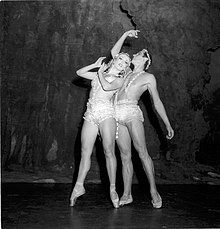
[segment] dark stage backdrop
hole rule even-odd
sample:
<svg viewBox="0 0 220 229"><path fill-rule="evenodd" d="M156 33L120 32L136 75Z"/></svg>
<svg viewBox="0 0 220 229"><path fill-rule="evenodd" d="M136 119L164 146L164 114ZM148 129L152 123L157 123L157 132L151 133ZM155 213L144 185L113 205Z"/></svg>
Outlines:
<svg viewBox="0 0 220 229"><path fill-rule="evenodd" d="M139 39L127 39L122 50L131 54L135 53L143 48L147 48L152 55L153 63L149 70L157 79L159 93L164 104L175 132L175 138L168 143L165 138L166 129L152 107L150 97L146 92L142 97L140 104L144 112L147 145L151 156L161 158L155 161L157 174L161 179L176 180L191 179L191 173L196 171L198 165L206 165L219 166L220 158L218 151L220 147L220 101L219 78L220 17L220 5L218 0L198 0L194 1L182 0L142 0L138 1L128 0L74 0L70 1L45 1L1 2L1 11L2 29L1 38L1 48L2 52L1 71L2 76L1 87L2 98L1 105L2 169L9 169L13 165L20 165L23 169L35 171L54 168L58 170L67 169L71 171L76 171L80 155L80 132L89 91L89 82L80 80L76 76L76 70L95 61L99 56L105 56L124 31L135 28L140 30ZM92 159L92 166L88 180L99 180L105 161L98 141Z"/></svg>

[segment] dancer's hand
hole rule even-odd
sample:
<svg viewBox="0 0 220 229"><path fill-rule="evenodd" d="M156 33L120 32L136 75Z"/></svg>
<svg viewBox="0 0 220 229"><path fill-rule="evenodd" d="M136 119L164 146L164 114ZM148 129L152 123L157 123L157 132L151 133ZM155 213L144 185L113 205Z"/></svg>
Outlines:
<svg viewBox="0 0 220 229"><path fill-rule="evenodd" d="M126 32L127 34L127 36L131 37L138 38L138 33L141 31L137 30L130 30Z"/></svg>
<svg viewBox="0 0 220 229"><path fill-rule="evenodd" d="M105 57L101 57L94 63L95 67L100 67L102 65L102 61L106 58Z"/></svg>
<svg viewBox="0 0 220 229"><path fill-rule="evenodd" d="M166 138L170 140L171 139L172 139L174 135L174 131L170 125L168 128L167 126L168 135L167 133Z"/></svg>
<svg viewBox="0 0 220 229"><path fill-rule="evenodd" d="M106 70L107 66L104 62L99 69L98 72L98 73L102 73Z"/></svg>

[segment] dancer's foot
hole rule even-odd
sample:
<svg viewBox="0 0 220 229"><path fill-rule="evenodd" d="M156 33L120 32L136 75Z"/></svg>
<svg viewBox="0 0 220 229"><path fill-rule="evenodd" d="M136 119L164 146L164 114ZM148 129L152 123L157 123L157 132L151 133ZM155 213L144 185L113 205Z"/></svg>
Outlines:
<svg viewBox="0 0 220 229"><path fill-rule="evenodd" d="M119 208L119 198L117 193L115 189L115 185L111 185L110 188L110 197L114 207L117 208Z"/></svg>
<svg viewBox="0 0 220 229"><path fill-rule="evenodd" d="M74 206L78 197L83 196L81 195L85 194L85 190L82 184L78 185L80 184L76 184L72 192L70 200L70 206Z"/></svg>
<svg viewBox="0 0 220 229"><path fill-rule="evenodd" d="M119 204L119 206L121 206L129 204L133 202L133 199L131 194L129 195L124 194L120 199Z"/></svg>
<svg viewBox="0 0 220 229"><path fill-rule="evenodd" d="M162 207L162 199L158 192L154 193L151 193L152 201L151 202L153 206L153 207L158 209Z"/></svg>

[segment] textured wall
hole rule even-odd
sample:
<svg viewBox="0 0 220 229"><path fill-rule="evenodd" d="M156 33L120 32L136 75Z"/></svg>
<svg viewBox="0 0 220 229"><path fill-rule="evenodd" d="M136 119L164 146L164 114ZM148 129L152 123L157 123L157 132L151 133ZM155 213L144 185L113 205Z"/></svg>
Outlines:
<svg viewBox="0 0 220 229"><path fill-rule="evenodd" d="M4 168L13 163L18 163L27 169L37 169L51 162L61 167L65 165L74 165L74 155L81 152L74 153L74 149L79 147L77 136L81 127L82 119L88 95L88 88L80 87L71 83L76 77L75 71L79 68L93 62L101 55L105 55L124 31L133 26L125 13L121 12L119 2L87 1L74 1L59 1L49 2L45 1L27 2L3 2L3 25L4 33L3 37L2 94L2 162Z"/></svg>
<svg viewBox="0 0 220 229"><path fill-rule="evenodd" d="M148 47L153 57L153 66L151 70L158 79L161 94L167 110L175 129L176 135L173 141L176 159L180 161L195 161L195 152L200 151L200 142L210 130L213 119L218 119L210 116L205 119L204 112L208 106L215 106L219 107L218 97L220 84L217 78L213 79L215 86L209 86L210 79L209 66L211 59L211 55L210 51L216 50L220 44L220 5L218 1L172 1L166 0L160 1L152 0L135 2L131 0L122 0L122 8L128 12L137 28L141 30L146 41L143 45ZM219 132L219 125L215 127L216 137ZM219 109L217 109L215 114L219 114ZM219 58L215 61L219 64ZM214 138L216 143L218 138Z"/></svg>
<svg viewBox="0 0 220 229"><path fill-rule="evenodd" d="M88 96L88 88L72 84L72 79L76 79L75 71L79 68L93 62L101 55L105 55L120 35L127 29L136 28L141 30L140 38L136 41L128 40L123 50L131 54L145 47L151 52L153 59L153 64L150 70L157 78L159 91L176 134L169 146L172 151L172 156L177 163L186 164L190 162L195 163L195 153L202 162L203 155L207 153L211 147L218 146L219 132L219 103L219 83L216 76L210 82L211 76L209 70L211 55L220 45L220 7L218 1L201 1L143 0L136 1L130 0L110 0L106 1L98 0L76 0L70 1L2 2L3 10L2 61L2 165L6 168L13 164L20 164L25 168L36 169L53 165L57 165L61 168L74 165L80 153L78 139L82 122L82 118ZM163 123L159 127L157 119L151 117L152 110L147 109L143 106L149 99L146 93L141 104L145 112L145 123L147 143L152 155L167 144L161 132L165 133ZM96 159L94 155L91 179L99 179L99 170ZM211 143L207 150L204 146L203 141ZM214 156L219 158L216 152ZM215 108L218 103L218 109Z"/></svg>

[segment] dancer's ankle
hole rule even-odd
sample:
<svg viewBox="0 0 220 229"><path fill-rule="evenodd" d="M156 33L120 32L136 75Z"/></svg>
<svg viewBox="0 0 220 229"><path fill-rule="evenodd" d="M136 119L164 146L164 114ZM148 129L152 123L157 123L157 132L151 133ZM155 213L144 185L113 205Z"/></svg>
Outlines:
<svg viewBox="0 0 220 229"><path fill-rule="evenodd" d="M84 183L80 182L76 182L75 185L76 189L78 187L79 188L83 188Z"/></svg>
<svg viewBox="0 0 220 229"><path fill-rule="evenodd" d="M125 192L127 193L124 192L122 196L128 197L131 196L131 192Z"/></svg>
<svg viewBox="0 0 220 229"><path fill-rule="evenodd" d="M116 188L115 184L110 184L110 190L115 190Z"/></svg>
<svg viewBox="0 0 220 229"><path fill-rule="evenodd" d="M153 194L158 193L157 189L155 188L151 189L150 188L150 193Z"/></svg>

